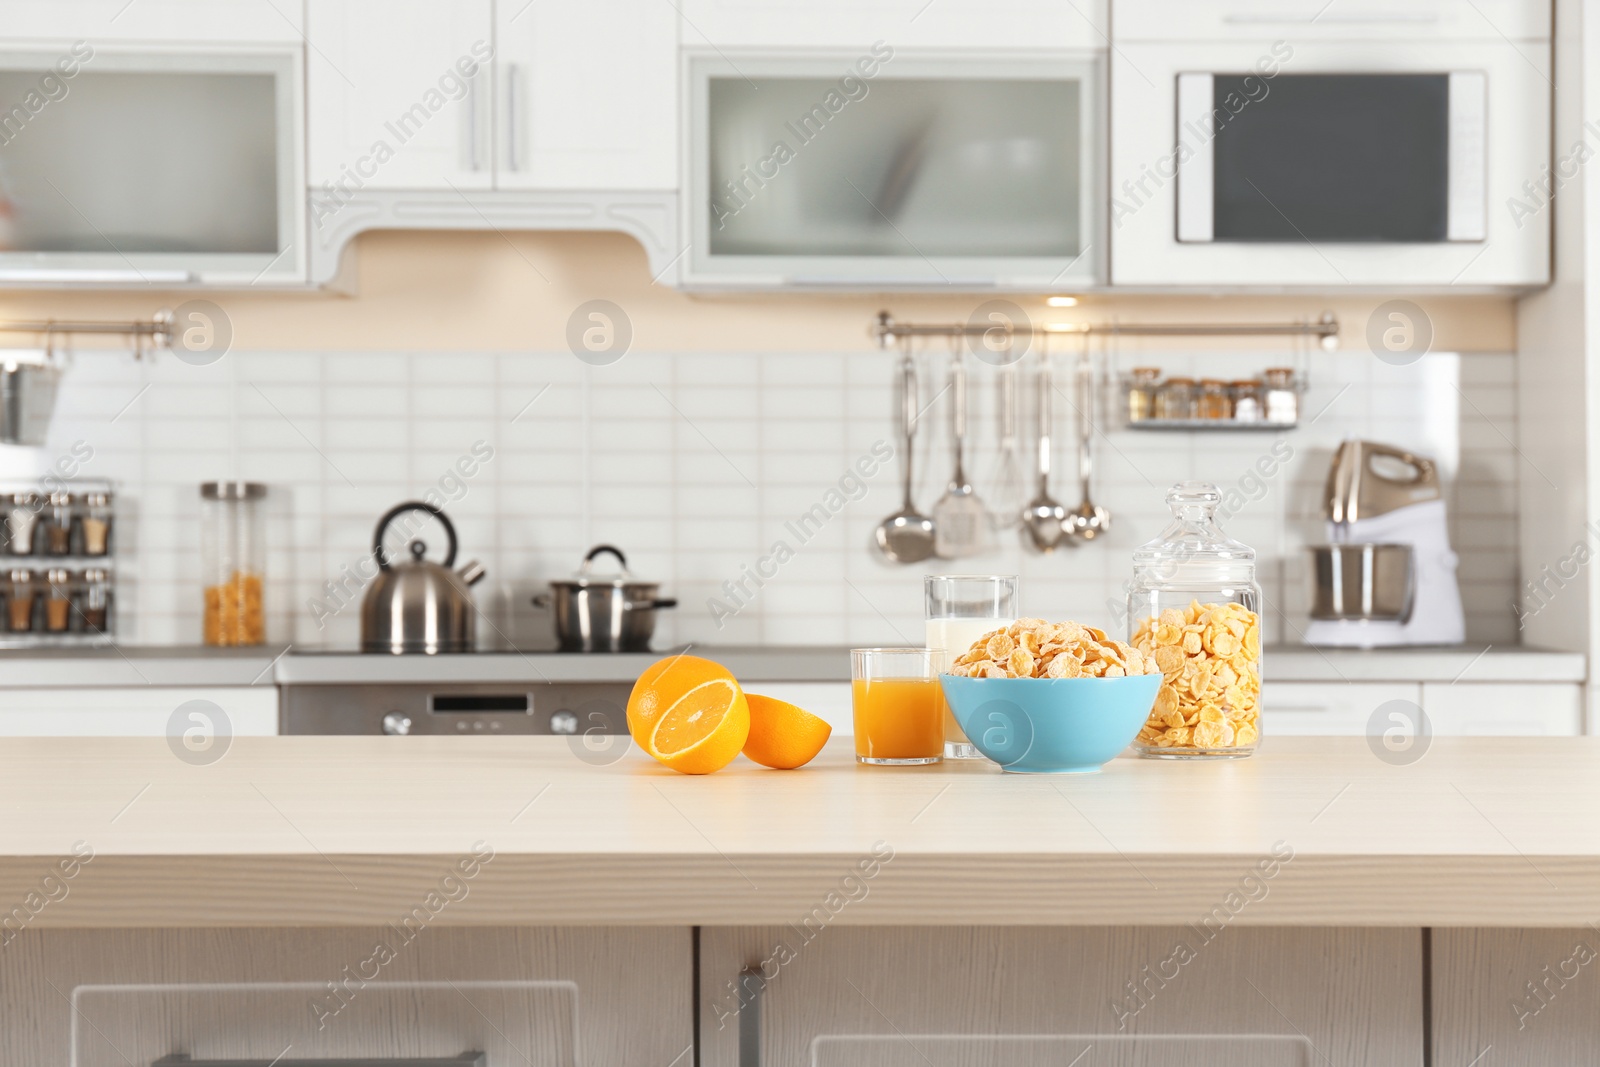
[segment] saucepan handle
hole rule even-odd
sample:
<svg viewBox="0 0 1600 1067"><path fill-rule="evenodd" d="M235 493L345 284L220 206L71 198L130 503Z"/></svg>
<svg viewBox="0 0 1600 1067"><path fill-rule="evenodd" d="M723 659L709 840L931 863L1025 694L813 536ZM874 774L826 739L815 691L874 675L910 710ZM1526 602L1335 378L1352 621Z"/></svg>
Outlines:
<svg viewBox="0 0 1600 1067"><path fill-rule="evenodd" d="M678 600L674 598L659 598L651 600L624 602L624 610L633 611L663 609L678 607Z"/></svg>
<svg viewBox="0 0 1600 1067"><path fill-rule="evenodd" d="M584 558L581 570L584 574L590 573L593 561L600 555L609 554L615 557L624 575L629 573L626 559L621 549L609 544L600 544L591 548Z"/></svg>

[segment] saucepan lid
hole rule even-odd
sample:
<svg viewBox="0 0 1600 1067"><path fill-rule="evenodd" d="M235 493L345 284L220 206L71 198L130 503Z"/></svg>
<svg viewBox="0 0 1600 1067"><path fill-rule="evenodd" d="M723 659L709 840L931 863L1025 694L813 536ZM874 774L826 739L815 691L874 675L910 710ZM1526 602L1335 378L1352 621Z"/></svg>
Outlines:
<svg viewBox="0 0 1600 1067"><path fill-rule="evenodd" d="M599 544L590 549L577 572L571 579L554 581L551 585L581 588L600 586L609 586L617 588L654 588L660 583L640 581L634 577L628 567L625 555L618 547L608 544ZM608 554L616 559L617 573L610 575L596 572L595 563L597 558Z"/></svg>

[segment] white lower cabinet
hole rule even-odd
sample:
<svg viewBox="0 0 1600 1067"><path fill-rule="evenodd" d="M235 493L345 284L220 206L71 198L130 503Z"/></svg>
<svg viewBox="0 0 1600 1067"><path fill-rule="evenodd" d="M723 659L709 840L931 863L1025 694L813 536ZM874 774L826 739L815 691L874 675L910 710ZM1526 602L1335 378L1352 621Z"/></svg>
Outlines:
<svg viewBox="0 0 1600 1067"><path fill-rule="evenodd" d="M1386 723L1384 706L1399 700L1412 707L1420 706L1422 686L1414 683L1325 683L1275 682L1269 680L1263 683L1262 700L1263 734L1268 735L1362 735L1369 732L1369 722L1382 720Z"/></svg>
<svg viewBox="0 0 1600 1067"><path fill-rule="evenodd" d="M1575 736L1582 734L1582 687L1574 683L1407 683L1269 682L1263 685L1263 722L1266 735L1358 735L1384 732L1400 721L1393 717L1398 714L1415 723L1417 707L1425 714L1431 733L1441 736Z"/></svg>
<svg viewBox="0 0 1600 1067"><path fill-rule="evenodd" d="M1551 683L1431 683L1422 685L1422 706L1436 734L1493 736L1498 735L1575 736L1582 734L1582 687L1577 684Z"/></svg>
<svg viewBox="0 0 1600 1067"><path fill-rule="evenodd" d="M1143 1067L1295 1067L1325 1063L1419 1067L1423 1062L1424 1002L1421 931L1413 929L1239 928L1215 931L1210 942L1194 927L1094 928L830 928L786 927L702 928L700 954L701 1067L925 1067L929 1064L1064 1067L1069 1064L1137 1064Z"/></svg>
<svg viewBox="0 0 1600 1067"><path fill-rule="evenodd" d="M278 733L278 691L274 685L214 687L27 688L0 690L0 737L41 736L164 736L198 729L233 736L270 736Z"/></svg>
<svg viewBox="0 0 1600 1067"><path fill-rule="evenodd" d="M387 926L374 928L34 930L0 934L0 1064L111 1067L150 1064L170 1055L254 1062L382 1062L483 1052L489 1065L629 1067L685 1067L692 1063L693 933L685 927L447 927L429 924L430 914L469 907L474 878L494 879L492 860L466 876L455 872L455 858L440 855L434 880L453 879ZM92 879L92 863L78 877ZM70 908L71 897L51 907Z"/></svg>

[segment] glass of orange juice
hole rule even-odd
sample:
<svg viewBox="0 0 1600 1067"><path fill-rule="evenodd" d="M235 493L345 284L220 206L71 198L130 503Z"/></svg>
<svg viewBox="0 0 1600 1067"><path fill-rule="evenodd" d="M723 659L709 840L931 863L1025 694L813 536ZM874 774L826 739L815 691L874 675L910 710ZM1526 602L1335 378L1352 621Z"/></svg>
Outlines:
<svg viewBox="0 0 1600 1067"><path fill-rule="evenodd" d="M865 764L894 766L934 764L942 761L944 744L943 700L937 675L943 656L943 649L909 648L866 648L852 650L853 712L857 761Z"/></svg>

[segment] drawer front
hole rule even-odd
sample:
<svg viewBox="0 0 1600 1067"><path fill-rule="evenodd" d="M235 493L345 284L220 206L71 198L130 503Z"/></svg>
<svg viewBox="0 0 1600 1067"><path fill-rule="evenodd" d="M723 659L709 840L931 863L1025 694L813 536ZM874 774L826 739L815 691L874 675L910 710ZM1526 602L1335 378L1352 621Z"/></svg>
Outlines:
<svg viewBox="0 0 1600 1067"><path fill-rule="evenodd" d="M1349 0L1333 5L1324 0L1115 0L1113 11L1118 40L1221 41L1260 37L1289 38L1297 43L1319 41L1485 41L1497 44L1515 40L1548 40L1551 30L1551 5L1533 0L1476 0L1467 4L1441 0Z"/></svg>
<svg viewBox="0 0 1600 1067"><path fill-rule="evenodd" d="M1574 684L1538 684L1440 683L1422 685L1422 704L1435 734L1474 736L1579 736L1583 733L1582 686Z"/></svg>
<svg viewBox="0 0 1600 1067"><path fill-rule="evenodd" d="M136 736L157 737L191 730L198 722L191 713L201 713L211 724L199 723L200 727L233 736L272 736L278 733L278 690L271 686L175 688L158 687L57 689L5 689L4 706L0 713L0 736ZM183 710L185 705L197 701L210 705Z"/></svg>
<svg viewBox="0 0 1600 1067"><path fill-rule="evenodd" d="M1289 683L1268 681L1263 684L1262 709L1263 735L1365 735L1381 707L1393 701L1404 701L1413 706L1421 706L1423 686L1417 684L1399 683Z"/></svg>
<svg viewBox="0 0 1600 1067"><path fill-rule="evenodd" d="M831 928L822 936L808 922L773 928L701 928L701 1063L706 1067L921 1067L931 1064L1005 1063L1010 1067L1059 1067L1071 1063L1138 1063L1150 1067L1282 1067L1327 1062L1421 1066L1423 1046L1421 937L1418 930L1235 928L1207 940L1202 926L1129 928Z"/></svg>

